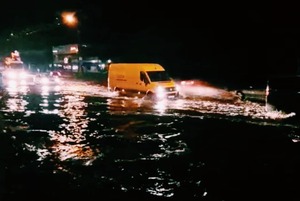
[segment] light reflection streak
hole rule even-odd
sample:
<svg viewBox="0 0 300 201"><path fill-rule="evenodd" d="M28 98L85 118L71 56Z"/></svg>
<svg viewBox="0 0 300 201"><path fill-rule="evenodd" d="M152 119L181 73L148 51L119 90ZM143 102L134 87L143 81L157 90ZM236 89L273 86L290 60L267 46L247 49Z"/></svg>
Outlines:
<svg viewBox="0 0 300 201"><path fill-rule="evenodd" d="M85 138L86 129L88 126L89 120L86 116L85 108L87 107L87 104L83 101L84 97L80 96L73 96L69 95L64 97L65 104L61 106L62 110L61 108L59 115L64 118L64 123L60 125L61 131L57 132L52 131L50 135L53 143L51 148L51 152L58 158L60 162L73 160L82 161L84 165L92 165L92 162L101 155L99 154L99 150L93 150L87 143L86 136ZM64 169L61 165L59 169Z"/></svg>
<svg viewBox="0 0 300 201"><path fill-rule="evenodd" d="M164 114L167 108L167 104L168 100L164 99L163 100L157 101L155 103L154 107L160 114Z"/></svg>
<svg viewBox="0 0 300 201"><path fill-rule="evenodd" d="M157 172L158 176L151 176L147 178L149 179L147 180L152 181L152 185L148 187L147 186L146 192L147 192L153 195L167 197L172 197L174 194L174 187L176 187L176 183L172 178L171 180L170 175L165 172L158 169Z"/></svg>
<svg viewBox="0 0 300 201"><path fill-rule="evenodd" d="M65 165L68 162L76 162L89 167L98 158L103 156L99 148L95 148L88 144L89 139L86 138L89 132L88 126L91 121L96 121L96 118L87 118L86 109L87 105L84 101L84 97L79 95L66 95L61 99L55 99L55 110L50 110L51 101L49 101L47 93L45 93L39 105L43 108L39 112L50 114L54 113L59 115L65 121L58 126L60 131L48 131L51 142L50 146L42 146L38 148L26 144L28 150L36 152L39 157L39 162L48 158L53 158L59 171L68 171L69 164ZM139 99L113 98L108 98L107 101L109 111L119 111L123 114L128 114L128 112L132 112L136 114L145 111L155 115L156 110L161 114L167 115L168 109L172 110L171 115L174 115L173 111L183 111L175 114L182 114L191 115L184 111L195 111L199 112L194 115L199 117L203 114L224 114L224 116L246 116L251 117L248 119L257 118L264 118L270 116L264 111L262 106L254 103L229 103L214 101L193 100L183 99L174 100L155 103ZM147 143L154 140L158 146L152 151L146 153L141 150L141 152L137 152L137 156L130 161L134 162L140 160L161 160L176 155L183 154L189 151L187 145L184 141L176 140L181 134L180 132L174 133L172 129L174 122L176 125L176 120L173 122L164 123L160 121L156 126L160 128L168 128L169 133L154 133L142 135L136 127L142 127L148 121L132 121L117 128L119 132L135 139L141 139L137 143ZM165 172L158 170L147 177L150 183L146 185L146 191L153 195L169 197L173 197L174 189L181 184ZM116 157L115 162L129 162L130 160L122 158L122 153ZM12 103L12 107L16 110L18 103ZM270 118L279 117L279 113L272 113L278 115ZM207 192L203 192L203 196L206 196ZM112 144L110 148L114 148Z"/></svg>
<svg viewBox="0 0 300 201"><path fill-rule="evenodd" d="M12 97L7 99L7 104L6 104L8 107L8 112L24 112L26 108L26 105L29 103L21 97Z"/></svg>
<svg viewBox="0 0 300 201"><path fill-rule="evenodd" d="M26 86L21 86L15 85L17 86L8 86L6 89L6 90L10 96L20 95L24 95L28 94L29 88Z"/></svg>
<svg viewBox="0 0 300 201"><path fill-rule="evenodd" d="M72 161L76 161L87 166L92 165L93 161L102 156L98 148L92 149L88 143L87 144L86 133L88 136L88 125L90 120L86 117L86 113L85 109L88 105L84 101L84 97L76 95L53 96L44 95L39 98L32 99L33 103L38 104L38 111L27 112L27 116L37 112L47 114L56 114L62 118L64 122L59 125L58 124L59 130L51 130L46 131L49 135L51 141L50 145L40 144L38 146L26 144L25 147L30 151L34 151L39 156L38 161L46 160L48 158L57 158L56 162L57 170L62 171L68 171L63 162ZM10 99L8 104L13 110L17 109L19 99ZM58 98L54 100L49 100L49 98ZM22 110L27 109L23 105ZM55 109L50 109L53 105Z"/></svg>

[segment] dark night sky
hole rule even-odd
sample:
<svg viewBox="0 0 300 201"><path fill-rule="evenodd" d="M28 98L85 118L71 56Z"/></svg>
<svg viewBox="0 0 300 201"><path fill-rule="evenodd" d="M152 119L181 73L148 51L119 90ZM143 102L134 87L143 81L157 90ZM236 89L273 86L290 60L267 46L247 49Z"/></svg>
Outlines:
<svg viewBox="0 0 300 201"><path fill-rule="evenodd" d="M27 6L15 4L7 6L4 12L0 13L1 21L0 34L8 30L37 25L51 23L59 10L74 9L80 11L82 35L82 40L100 46L101 51L100 56L123 62L157 62L162 64L175 76L201 77L203 75L212 75L217 78L221 78L228 74L249 75L261 75L279 73L295 73L298 66L297 62L300 58L299 40L300 32L300 13L297 5L277 4L262 5L240 4L227 2L223 3L214 2L210 3L203 3L196 1L185 1L176 3L175 1L127 1L117 0L107 1L61 0L41 1L27 0ZM182 68L188 73L182 74Z"/></svg>

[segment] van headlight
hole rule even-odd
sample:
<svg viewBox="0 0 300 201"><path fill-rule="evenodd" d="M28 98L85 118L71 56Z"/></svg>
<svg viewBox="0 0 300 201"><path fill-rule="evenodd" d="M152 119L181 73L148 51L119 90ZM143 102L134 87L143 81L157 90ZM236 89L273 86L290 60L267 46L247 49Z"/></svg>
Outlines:
<svg viewBox="0 0 300 201"><path fill-rule="evenodd" d="M49 84L49 79L47 77L43 77L41 80L41 82L44 86L45 85Z"/></svg>
<svg viewBox="0 0 300 201"><path fill-rule="evenodd" d="M7 73L7 77L10 79L16 79L17 77L16 73L12 71L11 71Z"/></svg>
<svg viewBox="0 0 300 201"><path fill-rule="evenodd" d="M165 97L166 93L165 89L163 87L159 86L158 86L155 91L157 97L160 98L161 98Z"/></svg>
<svg viewBox="0 0 300 201"><path fill-rule="evenodd" d="M20 72L19 77L21 79L26 79L28 76L29 75L25 72Z"/></svg>

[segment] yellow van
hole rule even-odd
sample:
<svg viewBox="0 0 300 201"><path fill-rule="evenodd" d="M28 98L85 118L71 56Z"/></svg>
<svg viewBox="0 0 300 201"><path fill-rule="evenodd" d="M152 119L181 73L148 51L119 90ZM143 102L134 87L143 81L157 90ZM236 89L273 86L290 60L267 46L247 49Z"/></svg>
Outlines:
<svg viewBox="0 0 300 201"><path fill-rule="evenodd" d="M179 93L177 89L174 81L168 74L162 66L156 63L111 63L108 67L108 89L111 91L117 91L125 95L130 95L134 94L140 97L163 98L175 98L179 96Z"/></svg>

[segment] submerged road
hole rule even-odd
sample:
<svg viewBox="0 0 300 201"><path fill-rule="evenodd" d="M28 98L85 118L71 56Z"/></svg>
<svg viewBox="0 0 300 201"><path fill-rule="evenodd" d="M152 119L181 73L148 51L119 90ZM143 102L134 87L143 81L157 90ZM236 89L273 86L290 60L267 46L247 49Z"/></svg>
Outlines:
<svg viewBox="0 0 300 201"><path fill-rule="evenodd" d="M44 87L34 85L26 89L18 88L2 95L1 116L0 155L0 198L4 201L19 199L40 200L45 198L52 199L76 199L92 200L96 197L108 200L119 199L142 200L256 200L262 198L268 200L278 198L285 200L296 200L300 198L298 192L298 171L300 167L299 145L300 137L299 121L293 113L286 114L280 111L266 111L265 104L248 101L243 101L226 91L212 86L202 85L186 88L179 99L155 102L149 100L120 96L116 93L110 92L102 85L73 80L64 80L60 85Z"/></svg>

